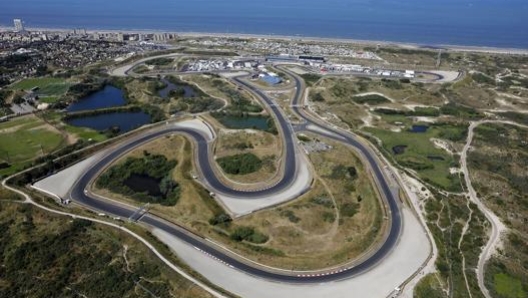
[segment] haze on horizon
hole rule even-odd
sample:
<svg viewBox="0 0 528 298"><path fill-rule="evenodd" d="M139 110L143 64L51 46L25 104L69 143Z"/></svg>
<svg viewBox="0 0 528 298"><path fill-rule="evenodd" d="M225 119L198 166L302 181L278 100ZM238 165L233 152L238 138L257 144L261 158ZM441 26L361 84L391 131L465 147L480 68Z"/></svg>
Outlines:
<svg viewBox="0 0 528 298"><path fill-rule="evenodd" d="M184 2L163 0L152 1L134 0L127 1L79 0L74 1L56 0L47 1L33 0L18 0L3 3L0 12L0 25L11 26L13 18L23 18L27 27L107 29L144 29L205 32L222 32L330 37L422 43L427 44L448 44L528 48L528 21L525 17L528 13L528 2L519 0L474 0L422 1L410 0L396 1L392 0L320 1L289 1L273 0L256 2L237 0L228 1L200 0Z"/></svg>

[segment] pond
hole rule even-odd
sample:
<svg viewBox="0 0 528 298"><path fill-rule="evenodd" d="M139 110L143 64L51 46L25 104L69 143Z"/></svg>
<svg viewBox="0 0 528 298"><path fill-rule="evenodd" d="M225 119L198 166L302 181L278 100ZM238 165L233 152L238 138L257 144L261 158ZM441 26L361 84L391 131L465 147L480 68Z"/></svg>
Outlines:
<svg viewBox="0 0 528 298"><path fill-rule="evenodd" d="M228 115L215 118L221 123L228 128L233 129L257 129L266 131L269 129L268 122L269 117L251 116L243 117L229 116Z"/></svg>
<svg viewBox="0 0 528 298"><path fill-rule="evenodd" d="M162 193L160 189L159 184L161 180L159 180L148 175L142 174L136 174L132 173L124 182L124 184L135 192L139 193L146 192L148 195L156 197L158 196L162 196Z"/></svg>
<svg viewBox="0 0 528 298"><path fill-rule="evenodd" d="M118 112L88 116L79 118L75 118L65 121L70 125L78 127L85 127L100 131L104 131L113 127L118 127L121 133L129 131L146 124L150 123L150 116L141 111L139 112Z"/></svg>
<svg viewBox="0 0 528 298"><path fill-rule="evenodd" d="M405 151L405 149L409 146L405 145L398 145L393 147L392 146L392 150L395 155L403 154Z"/></svg>
<svg viewBox="0 0 528 298"><path fill-rule="evenodd" d="M423 125L412 125L410 132L417 133L425 133L429 128L429 126Z"/></svg>
<svg viewBox="0 0 528 298"><path fill-rule="evenodd" d="M126 101L122 90L110 85L106 85L103 89L81 99L71 104L66 110L68 112L73 112L106 108L120 106L125 105Z"/></svg>
<svg viewBox="0 0 528 298"><path fill-rule="evenodd" d="M176 90L180 88L184 91L183 96L185 98L196 97L196 93L192 86L186 85L176 85L165 79L160 80L167 86L159 91L158 90L158 95L164 99L169 97L170 93L172 90Z"/></svg>

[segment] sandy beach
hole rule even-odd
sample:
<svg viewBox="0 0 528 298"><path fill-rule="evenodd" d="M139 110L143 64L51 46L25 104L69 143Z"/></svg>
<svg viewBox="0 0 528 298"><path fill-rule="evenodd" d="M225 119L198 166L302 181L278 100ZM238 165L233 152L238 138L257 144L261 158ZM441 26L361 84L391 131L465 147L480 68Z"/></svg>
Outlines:
<svg viewBox="0 0 528 298"><path fill-rule="evenodd" d="M284 35L264 34L228 33L202 32L185 32L161 30L143 29L129 29L125 30L113 29L86 29L87 34L100 33L120 33L129 34L140 33L145 34L168 33L175 34L182 37L193 38L191 37L200 38L208 37L225 38L260 39L289 40L287 41L297 40L327 43L341 43L357 45L376 45L414 49L441 49L458 52L474 52L503 54L528 55L528 49L487 47L466 45L421 44L415 43L407 43L392 41L367 40L344 38L335 38L303 36L299 35L293 36ZM36 32L73 32L74 28L35 28L29 27L25 30ZM14 27L0 26L0 32L12 31Z"/></svg>

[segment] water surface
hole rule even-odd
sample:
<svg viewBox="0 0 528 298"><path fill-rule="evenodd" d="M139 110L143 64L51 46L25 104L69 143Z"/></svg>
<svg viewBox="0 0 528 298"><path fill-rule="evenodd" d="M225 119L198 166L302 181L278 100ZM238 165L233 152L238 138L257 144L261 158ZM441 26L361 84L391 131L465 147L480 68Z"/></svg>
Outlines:
<svg viewBox="0 0 528 298"><path fill-rule="evenodd" d="M146 1L142 0L83 0L17 0L13 1L2 1L0 12L0 24L11 26L13 18L22 18L29 27L44 27L106 29L138 29L205 32L267 34L299 36L332 37L387 41L410 42L425 44L449 44L528 48L528 0L450 0L434 1L412 0L292 0L288 1L278 0L257 1L237 0L226 1L210 0L177 1L171 0Z"/></svg>
<svg viewBox="0 0 528 298"><path fill-rule="evenodd" d="M429 126L425 125L412 125L410 132L417 133L426 133L429 128Z"/></svg>
<svg viewBox="0 0 528 298"><path fill-rule="evenodd" d="M161 80L167 86L159 91L158 90L158 95L164 99L169 97L171 91L173 90L177 90L178 88L182 88L184 92L183 97L186 98L195 97L196 95L195 91L194 91L193 87L192 87L188 85L176 85L165 79Z"/></svg>
<svg viewBox="0 0 528 298"><path fill-rule="evenodd" d="M107 108L125 105L126 103L122 90L110 85L106 85L102 90L100 90L73 103L66 109L69 112L74 112Z"/></svg>
<svg viewBox="0 0 528 298"><path fill-rule="evenodd" d="M73 126L90 128L99 131L104 131L109 129L113 127L118 127L121 133L129 131L139 127L150 122L150 116L143 112L118 112L114 113L103 114L71 119L66 121L68 124Z"/></svg>

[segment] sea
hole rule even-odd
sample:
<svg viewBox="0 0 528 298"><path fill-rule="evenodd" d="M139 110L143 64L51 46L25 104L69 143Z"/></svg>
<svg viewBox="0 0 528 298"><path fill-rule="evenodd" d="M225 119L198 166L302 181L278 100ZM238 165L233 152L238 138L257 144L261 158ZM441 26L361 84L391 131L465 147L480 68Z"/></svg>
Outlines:
<svg viewBox="0 0 528 298"><path fill-rule="evenodd" d="M528 49L528 0L222 0L15 0L0 0L0 26L12 26L13 18L22 18L26 27L55 28L72 28L126 30L155 30L175 32L201 32L282 35L306 37L347 38L353 39L437 45L483 46Z"/></svg>

